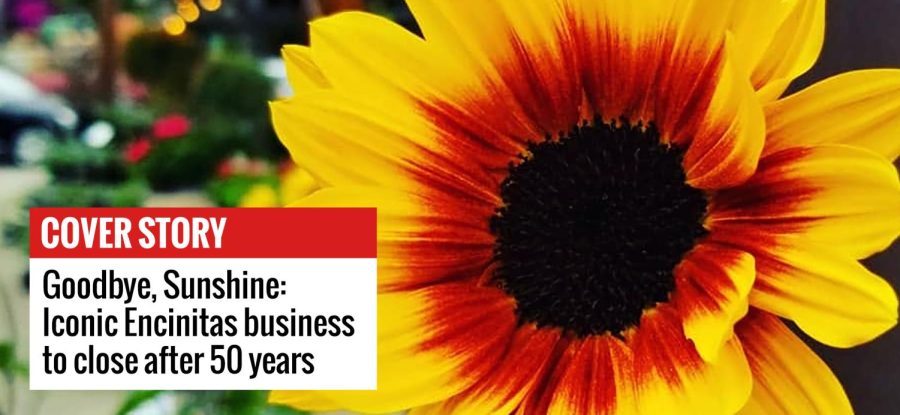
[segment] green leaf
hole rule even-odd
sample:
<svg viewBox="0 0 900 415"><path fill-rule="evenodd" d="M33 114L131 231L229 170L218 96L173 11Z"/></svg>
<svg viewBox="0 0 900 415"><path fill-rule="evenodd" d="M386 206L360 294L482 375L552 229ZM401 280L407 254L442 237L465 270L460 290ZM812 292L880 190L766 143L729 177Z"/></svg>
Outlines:
<svg viewBox="0 0 900 415"><path fill-rule="evenodd" d="M15 345L11 342L5 341L7 342L0 342L0 372L7 373L11 372L15 363Z"/></svg>
<svg viewBox="0 0 900 415"><path fill-rule="evenodd" d="M261 415L309 415L310 412L303 411L292 408L287 406L277 405L269 405L262 411Z"/></svg>
<svg viewBox="0 0 900 415"><path fill-rule="evenodd" d="M128 394L125 400L116 413L118 415L127 415L144 404L154 399L164 391L154 390L150 390L148 391L133 391Z"/></svg>
<svg viewBox="0 0 900 415"><path fill-rule="evenodd" d="M28 367L27 363L18 359L16 355L16 348L14 344L8 340L4 342L0 342L0 374L10 377L28 377Z"/></svg>
<svg viewBox="0 0 900 415"><path fill-rule="evenodd" d="M26 362L20 361L15 363L12 369L12 374L22 377L28 377L29 373L29 368Z"/></svg>

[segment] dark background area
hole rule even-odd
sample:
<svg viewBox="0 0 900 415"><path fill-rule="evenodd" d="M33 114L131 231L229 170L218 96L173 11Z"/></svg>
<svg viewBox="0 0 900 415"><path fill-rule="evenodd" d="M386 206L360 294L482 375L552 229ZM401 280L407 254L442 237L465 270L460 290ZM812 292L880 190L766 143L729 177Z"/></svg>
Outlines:
<svg viewBox="0 0 900 415"><path fill-rule="evenodd" d="M819 61L813 69L792 85L795 91L818 81L843 72L860 69L889 67L900 68L900 0L829 0L825 46ZM877 415L900 414L900 329L895 328L880 338L868 344L848 350L833 349L805 339L831 367L843 384L857 413L861 415ZM900 290L900 244L896 243L892 248L865 261L869 268L890 281L896 290ZM900 140L900 133L895 139Z"/></svg>

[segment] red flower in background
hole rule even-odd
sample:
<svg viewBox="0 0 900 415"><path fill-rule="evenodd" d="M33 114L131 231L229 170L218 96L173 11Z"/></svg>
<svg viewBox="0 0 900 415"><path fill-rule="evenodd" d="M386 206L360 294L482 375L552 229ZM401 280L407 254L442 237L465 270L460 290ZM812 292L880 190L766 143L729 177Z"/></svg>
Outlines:
<svg viewBox="0 0 900 415"><path fill-rule="evenodd" d="M154 137L160 140L164 140L182 137L191 131L191 121L184 114L170 114L157 119L152 126L152 133Z"/></svg>
<svg viewBox="0 0 900 415"><path fill-rule="evenodd" d="M135 164L146 158L152 148L152 142L146 138L140 138L128 144L124 149L123 156L126 161L131 164Z"/></svg>
<svg viewBox="0 0 900 415"><path fill-rule="evenodd" d="M256 159L252 159L243 154L237 154L222 161L218 166L216 171L218 178L226 178L237 175L241 175L253 177L260 177L272 173L271 166L264 160Z"/></svg>
<svg viewBox="0 0 900 415"><path fill-rule="evenodd" d="M123 74L118 77L116 81L116 86L120 94L121 94L133 101L140 102L145 101L149 95L148 87L144 83L134 80Z"/></svg>
<svg viewBox="0 0 900 415"><path fill-rule="evenodd" d="M266 175L270 172L270 166L266 161L258 159L251 159L247 165L246 170L246 174L253 177L258 177Z"/></svg>
<svg viewBox="0 0 900 415"><path fill-rule="evenodd" d="M231 177L236 173L235 168L233 164L231 159L224 159L218 166L216 172L217 177L222 179Z"/></svg>

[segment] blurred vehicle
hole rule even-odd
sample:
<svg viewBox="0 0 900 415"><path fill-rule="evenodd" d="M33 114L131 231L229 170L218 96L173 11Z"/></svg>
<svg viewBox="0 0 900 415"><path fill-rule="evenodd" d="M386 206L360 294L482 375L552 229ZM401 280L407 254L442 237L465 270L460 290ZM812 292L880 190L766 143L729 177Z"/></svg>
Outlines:
<svg viewBox="0 0 900 415"><path fill-rule="evenodd" d="M61 98L43 93L24 77L6 68L0 67L0 163L28 164L36 162L43 158L52 140L59 140L71 135L78 125L79 117L76 111L63 102Z"/></svg>

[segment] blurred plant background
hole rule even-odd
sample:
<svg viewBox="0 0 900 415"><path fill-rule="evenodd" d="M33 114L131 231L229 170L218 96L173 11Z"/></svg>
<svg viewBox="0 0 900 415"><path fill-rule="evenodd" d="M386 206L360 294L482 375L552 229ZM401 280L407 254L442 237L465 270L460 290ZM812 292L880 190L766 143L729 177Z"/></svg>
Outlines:
<svg viewBox="0 0 900 415"><path fill-rule="evenodd" d="M279 52L283 44L308 44L308 20L344 10L359 9L381 14L417 31L403 0L0 0L0 243L0 415L65 414L78 415L115 414L154 415L183 414L288 415L300 412L265 405L266 393L250 391L29 392L27 382L28 208L35 207L237 206L252 207L283 206L317 189L315 178L291 163L270 125L267 101L292 95Z"/></svg>

